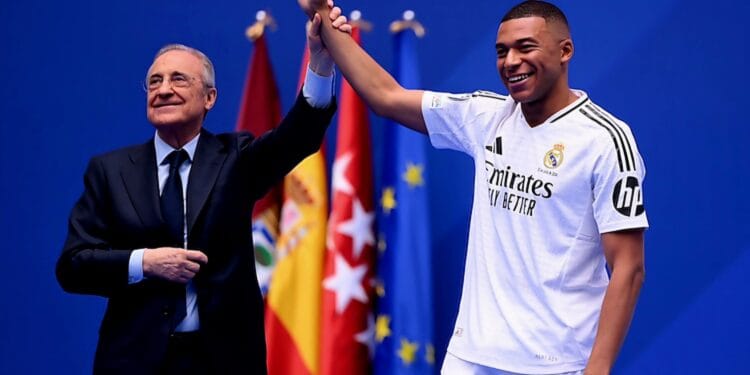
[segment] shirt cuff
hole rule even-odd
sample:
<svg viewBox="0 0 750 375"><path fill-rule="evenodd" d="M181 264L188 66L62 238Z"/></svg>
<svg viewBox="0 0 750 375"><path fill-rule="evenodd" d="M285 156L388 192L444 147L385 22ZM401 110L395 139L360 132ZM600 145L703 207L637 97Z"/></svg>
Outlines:
<svg viewBox="0 0 750 375"><path fill-rule="evenodd" d="M128 275L128 283L133 284L137 283L143 280L143 257L145 249L137 249L132 252L130 256L129 262Z"/></svg>
<svg viewBox="0 0 750 375"><path fill-rule="evenodd" d="M334 79L335 73L330 76L322 76L315 73L308 65L306 76L302 91L303 95L310 106L317 108L326 108L331 102L333 95Z"/></svg>

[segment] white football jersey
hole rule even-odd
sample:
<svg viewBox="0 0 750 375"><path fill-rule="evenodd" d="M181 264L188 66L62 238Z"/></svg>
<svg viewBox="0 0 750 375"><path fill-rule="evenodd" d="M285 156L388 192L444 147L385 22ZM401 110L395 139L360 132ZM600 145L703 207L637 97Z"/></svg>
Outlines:
<svg viewBox="0 0 750 375"><path fill-rule="evenodd" d="M609 281L600 235L607 232L648 226L643 200L642 187L645 169L629 127L593 103L584 92L574 91L580 98L534 128L528 125L519 105L510 97L479 91L472 94L423 93L422 110L432 144L436 147L458 150L469 154L475 161L474 196L462 297L455 328L448 351L459 358L486 366L519 373L536 374L564 373L584 368L592 347L603 297Z"/></svg>

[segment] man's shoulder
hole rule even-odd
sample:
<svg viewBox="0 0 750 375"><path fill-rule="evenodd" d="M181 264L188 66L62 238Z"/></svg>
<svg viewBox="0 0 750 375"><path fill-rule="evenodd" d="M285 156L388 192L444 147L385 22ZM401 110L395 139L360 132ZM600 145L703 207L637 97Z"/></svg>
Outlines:
<svg viewBox="0 0 750 375"><path fill-rule="evenodd" d="M200 136L208 142L215 142L223 148L234 149L240 149L249 144L258 136L248 131L240 131L220 133L215 134L204 130Z"/></svg>
<svg viewBox="0 0 750 375"><path fill-rule="evenodd" d="M139 155L149 151L149 146L153 151L153 138L144 143L126 146L95 155L90 159L93 161L100 161L106 164L112 162L119 162L124 159Z"/></svg>
<svg viewBox="0 0 750 375"><path fill-rule="evenodd" d="M630 126L626 122L622 120L603 108L603 107L588 99L575 108L570 115L563 119L577 124L603 138L610 138L614 135L624 136L624 133L631 134Z"/></svg>

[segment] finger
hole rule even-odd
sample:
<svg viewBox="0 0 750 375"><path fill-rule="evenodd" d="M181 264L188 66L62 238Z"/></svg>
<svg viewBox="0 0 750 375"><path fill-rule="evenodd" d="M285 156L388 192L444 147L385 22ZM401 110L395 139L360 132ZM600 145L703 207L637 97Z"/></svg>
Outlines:
<svg viewBox="0 0 750 375"><path fill-rule="evenodd" d="M187 270L182 270L176 275L175 276L174 281L182 283L186 283L193 279L196 274L197 273Z"/></svg>
<svg viewBox="0 0 750 375"><path fill-rule="evenodd" d="M340 16L342 12L340 8L338 7L334 7L329 13L329 19L333 21L334 20Z"/></svg>
<svg viewBox="0 0 750 375"><path fill-rule="evenodd" d="M177 279L173 281L180 283L185 284L191 280L192 278L193 277L188 277L184 275L180 275L180 276L176 278Z"/></svg>
<svg viewBox="0 0 750 375"><path fill-rule="evenodd" d="M347 23L347 19L345 16L341 16L337 18L332 22L333 27L338 29L339 28Z"/></svg>
<svg viewBox="0 0 750 375"><path fill-rule="evenodd" d="M338 28L338 30L346 33L351 34L352 30L352 26L349 24L345 24Z"/></svg>
<svg viewBox="0 0 750 375"><path fill-rule="evenodd" d="M328 7L330 8L334 6L334 1L332 0L327 0Z"/></svg>
<svg viewBox="0 0 750 375"><path fill-rule="evenodd" d="M315 13L310 28L310 36L313 37L317 37L320 33L320 27L322 19L319 13Z"/></svg>
<svg viewBox="0 0 750 375"><path fill-rule="evenodd" d="M201 267L199 263L193 262L185 262L183 266L184 269L194 273L200 272L199 271Z"/></svg>
<svg viewBox="0 0 750 375"><path fill-rule="evenodd" d="M186 259L203 264L207 264L208 260L207 256L202 252L201 251L193 250L187 250L185 254L186 254Z"/></svg>

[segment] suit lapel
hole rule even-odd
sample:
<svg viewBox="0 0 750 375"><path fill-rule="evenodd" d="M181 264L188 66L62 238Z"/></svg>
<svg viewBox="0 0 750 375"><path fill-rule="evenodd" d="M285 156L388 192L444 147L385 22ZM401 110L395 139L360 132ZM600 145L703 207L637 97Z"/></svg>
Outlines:
<svg viewBox="0 0 750 375"><path fill-rule="evenodd" d="M144 226L149 227L161 225L162 221L160 210L157 171L153 141L150 141L134 149L129 156L129 163L126 163L121 170L121 176L128 192L131 201Z"/></svg>
<svg viewBox="0 0 750 375"><path fill-rule="evenodd" d="M215 136L206 130L202 130L201 136L198 142L188 181L187 198L187 215L188 233L190 233L206 201L208 196L216 182L218 174L227 156L224 146L217 140Z"/></svg>

